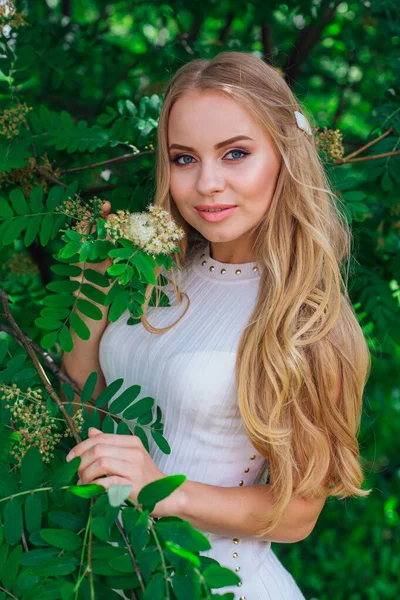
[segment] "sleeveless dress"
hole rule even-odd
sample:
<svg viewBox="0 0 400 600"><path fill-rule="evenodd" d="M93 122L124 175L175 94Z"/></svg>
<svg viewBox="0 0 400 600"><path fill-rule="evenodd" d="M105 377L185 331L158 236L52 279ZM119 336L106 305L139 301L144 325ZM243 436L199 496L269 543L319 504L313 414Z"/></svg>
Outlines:
<svg viewBox="0 0 400 600"><path fill-rule="evenodd" d="M226 487L266 484L268 477L268 461L255 450L246 433L238 410L234 371L238 344L255 304L259 286L260 276L256 263L233 264L220 262L210 258L210 242L201 242L191 253L188 262L181 272L174 266L175 278L190 298L190 307L180 322L164 334L150 334L141 323L130 326L126 322L130 315L126 310L117 321L108 325L100 341L99 360L107 385L118 378L125 378L120 392L134 384L142 385L141 397L152 396L163 411L164 436L172 449L169 455L164 454L149 435L150 455L161 471L168 475L185 474L188 480ZM226 537L202 530L213 547L202 554L216 559L220 564L235 571L241 579L239 586L228 586L215 590L219 593L234 592L236 600L306 600L294 579L271 549L271 542L252 538ZM168 295L171 307L149 307L147 314L149 321L154 327L161 328L174 323L187 307L187 298L183 296L182 305L177 302L172 283L160 288ZM171 273L163 270L167 278L171 280Z"/></svg>

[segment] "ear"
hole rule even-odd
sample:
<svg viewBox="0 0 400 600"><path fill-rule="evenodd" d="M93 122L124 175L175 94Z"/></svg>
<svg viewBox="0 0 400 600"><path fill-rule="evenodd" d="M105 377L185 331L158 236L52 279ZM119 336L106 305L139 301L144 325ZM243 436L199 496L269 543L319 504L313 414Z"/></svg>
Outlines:
<svg viewBox="0 0 400 600"><path fill-rule="evenodd" d="M90 436L94 436L102 433L102 431L96 428L92 427L90 427L88 431L88 435Z"/></svg>

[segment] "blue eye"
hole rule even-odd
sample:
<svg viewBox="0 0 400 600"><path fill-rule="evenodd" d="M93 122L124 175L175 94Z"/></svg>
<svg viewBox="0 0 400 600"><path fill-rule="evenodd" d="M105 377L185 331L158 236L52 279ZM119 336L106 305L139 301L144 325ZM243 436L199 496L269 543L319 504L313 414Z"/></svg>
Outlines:
<svg viewBox="0 0 400 600"><path fill-rule="evenodd" d="M190 155L186 154L179 154L181 155L177 155L174 159L170 160L178 166L183 166L188 165L193 163L190 162L178 162L180 158L182 158L187 157L192 158ZM242 160L244 156L245 156L251 153L248 152L240 149L233 149L227 153L227 155L233 153L239 153L243 155L243 156L230 159L230 163L231 162L238 160Z"/></svg>

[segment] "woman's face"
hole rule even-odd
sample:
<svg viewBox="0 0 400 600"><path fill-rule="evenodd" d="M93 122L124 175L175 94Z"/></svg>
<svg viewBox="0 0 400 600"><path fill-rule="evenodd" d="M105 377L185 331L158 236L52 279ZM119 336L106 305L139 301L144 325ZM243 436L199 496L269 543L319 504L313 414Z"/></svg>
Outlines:
<svg viewBox="0 0 400 600"><path fill-rule="evenodd" d="M177 100L171 110L168 126L169 155L171 162L170 192L182 217L211 242L213 258L222 262L244 262L253 260L251 250L254 239L254 231L268 210L274 191L282 160L270 135L264 133L250 115L242 106L219 91L211 90L200 92L192 90ZM201 215L208 215L209 220L215 218L211 213L200 212L195 208L202 205L212 206L218 204L236 206L233 210L213 214L224 219L217 221L208 221ZM245 136L252 139L238 139L222 145L221 143L238 136Z"/></svg>

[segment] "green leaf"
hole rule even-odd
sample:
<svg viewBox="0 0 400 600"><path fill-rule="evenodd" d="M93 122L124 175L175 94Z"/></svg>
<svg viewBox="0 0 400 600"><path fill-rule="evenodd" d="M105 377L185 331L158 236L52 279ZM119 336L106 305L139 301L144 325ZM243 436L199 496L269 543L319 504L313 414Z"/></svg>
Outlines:
<svg viewBox="0 0 400 600"><path fill-rule="evenodd" d="M42 220L41 225L39 237L40 244L44 247L49 243L51 236L54 217L50 214L46 214Z"/></svg>
<svg viewBox="0 0 400 600"><path fill-rule="evenodd" d="M79 564L79 559L71 555L64 554L60 556L52 559L40 565L35 567L35 574L42 576L51 576L58 577L63 575L67 575L74 572Z"/></svg>
<svg viewBox="0 0 400 600"><path fill-rule="evenodd" d="M8 219L14 217L14 212L6 200L2 197L0 197L0 218Z"/></svg>
<svg viewBox="0 0 400 600"><path fill-rule="evenodd" d="M24 244L27 248L34 242L39 232L40 227L42 218L39 216L31 216L28 221L28 222L24 237Z"/></svg>
<svg viewBox="0 0 400 600"><path fill-rule="evenodd" d="M88 499L96 496L100 494L105 493L105 488L97 484L90 484L88 485L75 485L68 487L68 491L79 497Z"/></svg>
<svg viewBox="0 0 400 600"><path fill-rule="evenodd" d="M166 454L170 454L171 453L171 449L169 445L167 440L164 438L162 434L157 431L153 429L151 429L151 434L153 438L160 450Z"/></svg>
<svg viewBox="0 0 400 600"><path fill-rule="evenodd" d="M119 294L118 294L112 303L109 310L108 319L111 323L117 321L127 308L130 302L130 296L128 290L124 290Z"/></svg>
<svg viewBox="0 0 400 600"><path fill-rule="evenodd" d="M59 340L61 347L63 351L68 353L72 351L74 346L72 336L70 332L68 326L64 325L59 334Z"/></svg>
<svg viewBox="0 0 400 600"><path fill-rule="evenodd" d="M218 565L211 565L205 569L202 574L206 581L208 585L212 588L219 588L227 586L236 585L240 582L240 578L233 572L229 569Z"/></svg>
<svg viewBox="0 0 400 600"><path fill-rule="evenodd" d="M48 308L43 308L41 311L41 316L44 318L48 318L58 320L62 319L66 319L70 314L70 310L67 308L62 308L46 307Z"/></svg>
<svg viewBox="0 0 400 600"><path fill-rule="evenodd" d="M79 281L65 280L57 280L51 282L46 285L46 288L50 291L54 292L67 293L72 293L78 289L80 285Z"/></svg>
<svg viewBox="0 0 400 600"><path fill-rule="evenodd" d="M82 528L86 526L86 520L84 517L67 512L61 511L51 511L48 516L54 523L65 529L78 533Z"/></svg>
<svg viewBox="0 0 400 600"><path fill-rule="evenodd" d="M55 264L50 267L50 268L55 274L63 276L77 277L82 273L82 269L79 267L75 265L65 264Z"/></svg>
<svg viewBox="0 0 400 600"><path fill-rule="evenodd" d="M66 382L62 382L61 386L64 393L66 397L69 402L73 402L75 395L75 393L71 385Z"/></svg>
<svg viewBox="0 0 400 600"><path fill-rule="evenodd" d="M143 549L147 544L149 540L150 536L148 529L148 523L149 511L143 510L137 520L133 527L130 537L131 544L135 554L140 554Z"/></svg>
<svg viewBox="0 0 400 600"><path fill-rule="evenodd" d="M121 505L129 496L131 492L132 488L132 484L125 485L121 485L111 484L108 490L108 495L109 501L111 506L116 507Z"/></svg>
<svg viewBox="0 0 400 600"><path fill-rule="evenodd" d="M47 330L51 330L51 331L60 329L63 325L64 324L60 321L54 319L39 317L37 318L36 318L34 322L35 324L38 328Z"/></svg>
<svg viewBox="0 0 400 600"><path fill-rule="evenodd" d="M82 546L82 539L74 532L64 529L55 529L48 528L40 530L40 535L42 539L52 546L63 550L72 551L76 550Z"/></svg>
<svg viewBox="0 0 400 600"><path fill-rule="evenodd" d="M127 420L135 419L149 410L154 406L154 398L146 397L136 402L125 410L123 414L123 418Z"/></svg>
<svg viewBox="0 0 400 600"><path fill-rule="evenodd" d="M49 485L54 488L58 489L69 484L78 470L82 457L78 456L67 462L54 473L53 474L50 480Z"/></svg>
<svg viewBox="0 0 400 600"><path fill-rule="evenodd" d="M59 254L60 258L66 259L70 258L76 254L80 252L81 246L82 245L81 241L70 241L63 247L65 248L60 249Z"/></svg>
<svg viewBox="0 0 400 600"><path fill-rule="evenodd" d="M98 372L93 370L87 378L82 391L81 398L82 403L90 402L93 396L94 391L98 380Z"/></svg>
<svg viewBox="0 0 400 600"><path fill-rule="evenodd" d="M143 507L151 512L156 504L173 493L176 489L180 487L186 479L186 475L171 475L155 481L147 485L141 489L138 495L138 501Z"/></svg>
<svg viewBox="0 0 400 600"><path fill-rule="evenodd" d="M41 528L42 522L42 502L41 498L40 493L34 493L27 496L24 507L25 523L26 528L30 534L31 533Z"/></svg>
<svg viewBox="0 0 400 600"><path fill-rule="evenodd" d="M77 335L83 340L90 340L90 330L86 323L82 319L76 312L72 312L70 318L70 325Z"/></svg>
<svg viewBox="0 0 400 600"><path fill-rule="evenodd" d="M26 215L30 213L28 203L27 204L23 191L19 188L15 188L10 193L10 201L13 208L16 214L22 216Z"/></svg>
<svg viewBox="0 0 400 600"><path fill-rule="evenodd" d="M199 557L195 554L185 549L167 539L165 542L166 547L174 553L192 563L197 569L201 565Z"/></svg>
<svg viewBox="0 0 400 600"><path fill-rule="evenodd" d="M101 426L101 430L105 433L110 433L114 434L114 432L115 426L114 428L115 423L113 419L110 415L106 415Z"/></svg>
<svg viewBox="0 0 400 600"><path fill-rule="evenodd" d="M156 264L153 258L139 250L131 260L131 263L135 265L145 278L147 282L154 284L156 283L156 280L154 270Z"/></svg>
<svg viewBox="0 0 400 600"><path fill-rule="evenodd" d="M110 399L115 395L122 385L124 380L125 379L121 378L114 381L105 388L98 396L96 400L96 407L101 408L107 405Z"/></svg>
<svg viewBox="0 0 400 600"><path fill-rule="evenodd" d="M166 583L163 574L158 572L153 575L152 576L149 583L146 587L143 598L146 600L164 600L166 592Z"/></svg>
<svg viewBox="0 0 400 600"><path fill-rule="evenodd" d="M132 257L132 256L136 251L136 247L134 246L132 247L118 248L110 250L108 254L109 254L109 257L113 258L128 259Z"/></svg>
<svg viewBox="0 0 400 600"><path fill-rule="evenodd" d="M84 283L81 287L81 292L91 300L103 306L104 306L105 297L106 297L105 293L90 285Z"/></svg>
<svg viewBox="0 0 400 600"><path fill-rule="evenodd" d="M35 566L42 563L47 561L51 558L56 557L59 553L59 551L53 548L45 547L43 548L31 550L23 554L21 558L21 564L24 566Z"/></svg>
<svg viewBox="0 0 400 600"><path fill-rule="evenodd" d="M87 280L96 285L107 288L110 284L108 278L104 275L92 269L87 268L84 272L84 276Z"/></svg>
<svg viewBox="0 0 400 600"><path fill-rule="evenodd" d="M40 486L43 479L44 469L41 455L38 448L32 445L27 451L22 459L20 467L21 485L23 490L32 490Z"/></svg>
<svg viewBox="0 0 400 600"><path fill-rule="evenodd" d="M73 295L52 295L51 296L47 296L42 300L42 304L46 306L63 308L68 307L73 305L76 299Z"/></svg>
<svg viewBox="0 0 400 600"><path fill-rule="evenodd" d="M103 316L101 309L97 306L90 302L84 299L79 299L76 306L79 311L86 316L94 320L102 320Z"/></svg>
<svg viewBox="0 0 400 600"><path fill-rule="evenodd" d="M40 343L43 349L48 350L53 347L56 342L58 338L58 332L54 331L51 332L46 334L41 338Z"/></svg>
<svg viewBox="0 0 400 600"><path fill-rule="evenodd" d="M23 553L22 546L23 545L19 545L15 548L14 548L10 554L4 569L2 577L2 585L7 589L13 589L15 585L20 563L20 560Z"/></svg>
<svg viewBox="0 0 400 600"><path fill-rule="evenodd" d="M141 426L137 425L136 425L134 429L134 435L137 435L141 440L146 450L149 452L149 444L146 433L145 432Z"/></svg>
<svg viewBox="0 0 400 600"><path fill-rule="evenodd" d="M114 414L118 414L125 410L132 402L134 402L140 393L141 389L141 385L132 385L125 390L121 395L114 399L109 408L110 412Z"/></svg>
<svg viewBox="0 0 400 600"><path fill-rule="evenodd" d="M49 191L46 203L47 208L51 211L53 211L59 206L63 199L64 195L64 188L58 185L54 185Z"/></svg>
<svg viewBox="0 0 400 600"><path fill-rule="evenodd" d="M2 243L4 245L8 245L14 242L20 235L27 225L28 219L27 217L17 217L12 221L10 222L8 227L4 234Z"/></svg>
<svg viewBox="0 0 400 600"><path fill-rule="evenodd" d="M43 200L43 188L40 184L40 186L33 187L30 193L30 198L31 212L34 213L42 213L44 208L42 200Z"/></svg>
<svg viewBox="0 0 400 600"><path fill-rule="evenodd" d="M18 542L21 538L23 529L22 508L22 503L20 497L13 497L5 503L3 518L4 522L4 536L7 542L12 545Z"/></svg>

